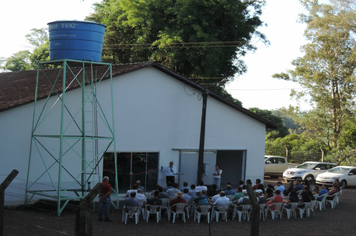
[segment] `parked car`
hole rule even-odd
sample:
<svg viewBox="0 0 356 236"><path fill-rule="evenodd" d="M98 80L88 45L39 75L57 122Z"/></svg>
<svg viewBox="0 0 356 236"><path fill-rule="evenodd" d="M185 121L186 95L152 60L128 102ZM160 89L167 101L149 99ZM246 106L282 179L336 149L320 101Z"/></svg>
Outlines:
<svg viewBox="0 0 356 236"><path fill-rule="evenodd" d="M332 185L335 179L339 179L341 187L345 188L348 186L356 186L356 167L348 166L338 166L331 169L326 172L321 174L316 177L316 184Z"/></svg>
<svg viewBox="0 0 356 236"><path fill-rule="evenodd" d="M293 168L287 169L283 174L283 178L287 181L292 181L297 179L306 180L315 180L318 175L325 172L330 169L336 166L338 166L337 165L333 163L319 162L315 162L307 161L309 162L305 162L300 165Z"/></svg>
<svg viewBox="0 0 356 236"><path fill-rule="evenodd" d="M265 162L264 171L264 175L275 177L282 176L283 172L287 169L288 169L288 165L287 161L285 157L277 156L265 156Z"/></svg>

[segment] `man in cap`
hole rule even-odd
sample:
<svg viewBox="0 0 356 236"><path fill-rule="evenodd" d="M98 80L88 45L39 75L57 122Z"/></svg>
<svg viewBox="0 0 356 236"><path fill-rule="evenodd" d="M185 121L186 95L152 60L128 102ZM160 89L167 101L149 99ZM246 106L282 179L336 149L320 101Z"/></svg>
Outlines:
<svg viewBox="0 0 356 236"><path fill-rule="evenodd" d="M173 206L175 204L179 203L183 203L187 204L186 200L182 198L184 196L182 192L179 192L176 194L175 195L177 198L172 199L170 202L169 206ZM175 212L176 210L175 208L171 208L173 209L171 210Z"/></svg>

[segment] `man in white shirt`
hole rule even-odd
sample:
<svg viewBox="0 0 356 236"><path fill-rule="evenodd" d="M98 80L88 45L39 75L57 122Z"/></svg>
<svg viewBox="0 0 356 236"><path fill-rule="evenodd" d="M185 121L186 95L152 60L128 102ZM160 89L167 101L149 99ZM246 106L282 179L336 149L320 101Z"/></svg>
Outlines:
<svg viewBox="0 0 356 236"><path fill-rule="evenodd" d="M217 194L215 195L211 198L211 202L215 203L218 198L220 198L220 194L222 190L220 189L219 189Z"/></svg>
<svg viewBox="0 0 356 236"><path fill-rule="evenodd" d="M175 182L175 178L174 174L178 173L177 172L175 165L174 167L174 163L172 160L169 164L169 166L165 167L161 166L161 171L163 171L165 173L166 177L166 183L171 182L173 185Z"/></svg>
<svg viewBox="0 0 356 236"><path fill-rule="evenodd" d="M136 198L139 203L140 206L145 205L143 204L147 203L147 199L145 195L143 193L142 189L138 189L137 191Z"/></svg>
<svg viewBox="0 0 356 236"><path fill-rule="evenodd" d="M133 192L137 193L137 185L135 184L133 184L133 188L127 191L126 193L126 197L130 197L131 192Z"/></svg>
<svg viewBox="0 0 356 236"><path fill-rule="evenodd" d="M176 183L172 186L174 187L169 189L166 191L166 193L170 198L172 197L179 192L181 191L177 188L179 187L178 183Z"/></svg>
<svg viewBox="0 0 356 236"><path fill-rule="evenodd" d="M228 199L225 195L225 193L226 192L222 191L220 193L220 198L218 198L214 203L214 205L219 211L220 207L218 206L225 205L229 205L230 203L229 197Z"/></svg>
<svg viewBox="0 0 356 236"><path fill-rule="evenodd" d="M207 191L207 187L203 185L205 184L203 183L205 182L201 181L199 182L199 186L198 186L194 189L198 192L202 192L203 190Z"/></svg>

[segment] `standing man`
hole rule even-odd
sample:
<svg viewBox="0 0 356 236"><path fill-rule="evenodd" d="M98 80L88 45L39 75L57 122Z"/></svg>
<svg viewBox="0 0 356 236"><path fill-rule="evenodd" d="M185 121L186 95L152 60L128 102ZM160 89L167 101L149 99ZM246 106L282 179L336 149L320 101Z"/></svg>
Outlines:
<svg viewBox="0 0 356 236"><path fill-rule="evenodd" d="M175 182L175 178L174 174L178 173L177 172L175 165L174 167L174 163L172 160L169 164L169 166L165 167L161 166L161 171L163 171L166 175L166 183L171 182L173 185Z"/></svg>
<svg viewBox="0 0 356 236"><path fill-rule="evenodd" d="M109 177L104 175L102 183L103 187L99 194L100 199L99 204L99 221L102 221L103 219L103 211L104 213L104 217L105 217L104 221L111 221L111 219L109 217L109 212L111 201L110 194L111 196L111 186L109 183Z"/></svg>

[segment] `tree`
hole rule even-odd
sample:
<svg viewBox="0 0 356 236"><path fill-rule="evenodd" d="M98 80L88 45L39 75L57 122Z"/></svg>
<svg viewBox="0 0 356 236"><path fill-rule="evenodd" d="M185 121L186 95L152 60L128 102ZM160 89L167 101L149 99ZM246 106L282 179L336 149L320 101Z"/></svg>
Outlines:
<svg viewBox="0 0 356 236"><path fill-rule="evenodd" d="M259 18L264 1L258 1L222 0L218 1L210 0L193 0L189 1L179 0L105 0L99 4L95 4L95 12L86 19L107 24L106 37L104 43L104 59L114 63L124 63L141 61L154 60L175 71L200 83L208 83L213 86L225 79L232 80L234 75L244 73L247 69L244 63L240 58L248 51L257 49L250 41L254 35L267 43L265 36L256 30L263 23ZM216 89L216 91L224 90L222 85L222 89Z"/></svg>
<svg viewBox="0 0 356 236"><path fill-rule="evenodd" d="M308 99L313 108L310 112L304 113L302 118L296 116L301 113L298 107L293 109L295 117L309 135L313 136L319 140L320 145L326 145L328 149L338 148L341 135L345 124L350 116L354 113L356 55L356 42L352 31L354 26L345 20L345 11L336 4L321 4L316 0L304 0L301 1L309 12L309 15L301 15L301 20L308 24L304 34L310 42L302 47L302 51L306 54L302 57L297 59L292 62L295 68L287 73L275 74L273 77L297 82L305 89L301 92L293 91L291 95L298 100L301 99ZM345 0L338 0L343 3L347 4L351 1ZM356 15L354 11L352 14Z"/></svg>
<svg viewBox="0 0 356 236"><path fill-rule="evenodd" d="M249 110L257 114L270 121L274 123L279 126L278 127L277 130L267 129L268 134L269 132L268 138L274 139L280 137L282 138L289 134L287 127L283 124L282 119L281 117L273 115L272 112L273 111L258 109L260 108L250 108Z"/></svg>
<svg viewBox="0 0 356 236"><path fill-rule="evenodd" d="M28 50L24 50L13 54L13 55L8 58L7 59L3 69L13 71L21 71L28 70L30 69L29 58L30 53Z"/></svg>
<svg viewBox="0 0 356 236"><path fill-rule="evenodd" d="M4 65L0 67L1 68L12 71L20 71L34 69L38 68L38 62L43 61L49 61L49 39L48 34L46 29L44 28L39 29L33 28L30 33L25 36L28 43L34 48L32 53L28 50L18 51L20 52L15 53L10 57L6 59ZM43 65L43 68L51 68L54 66L48 65Z"/></svg>

